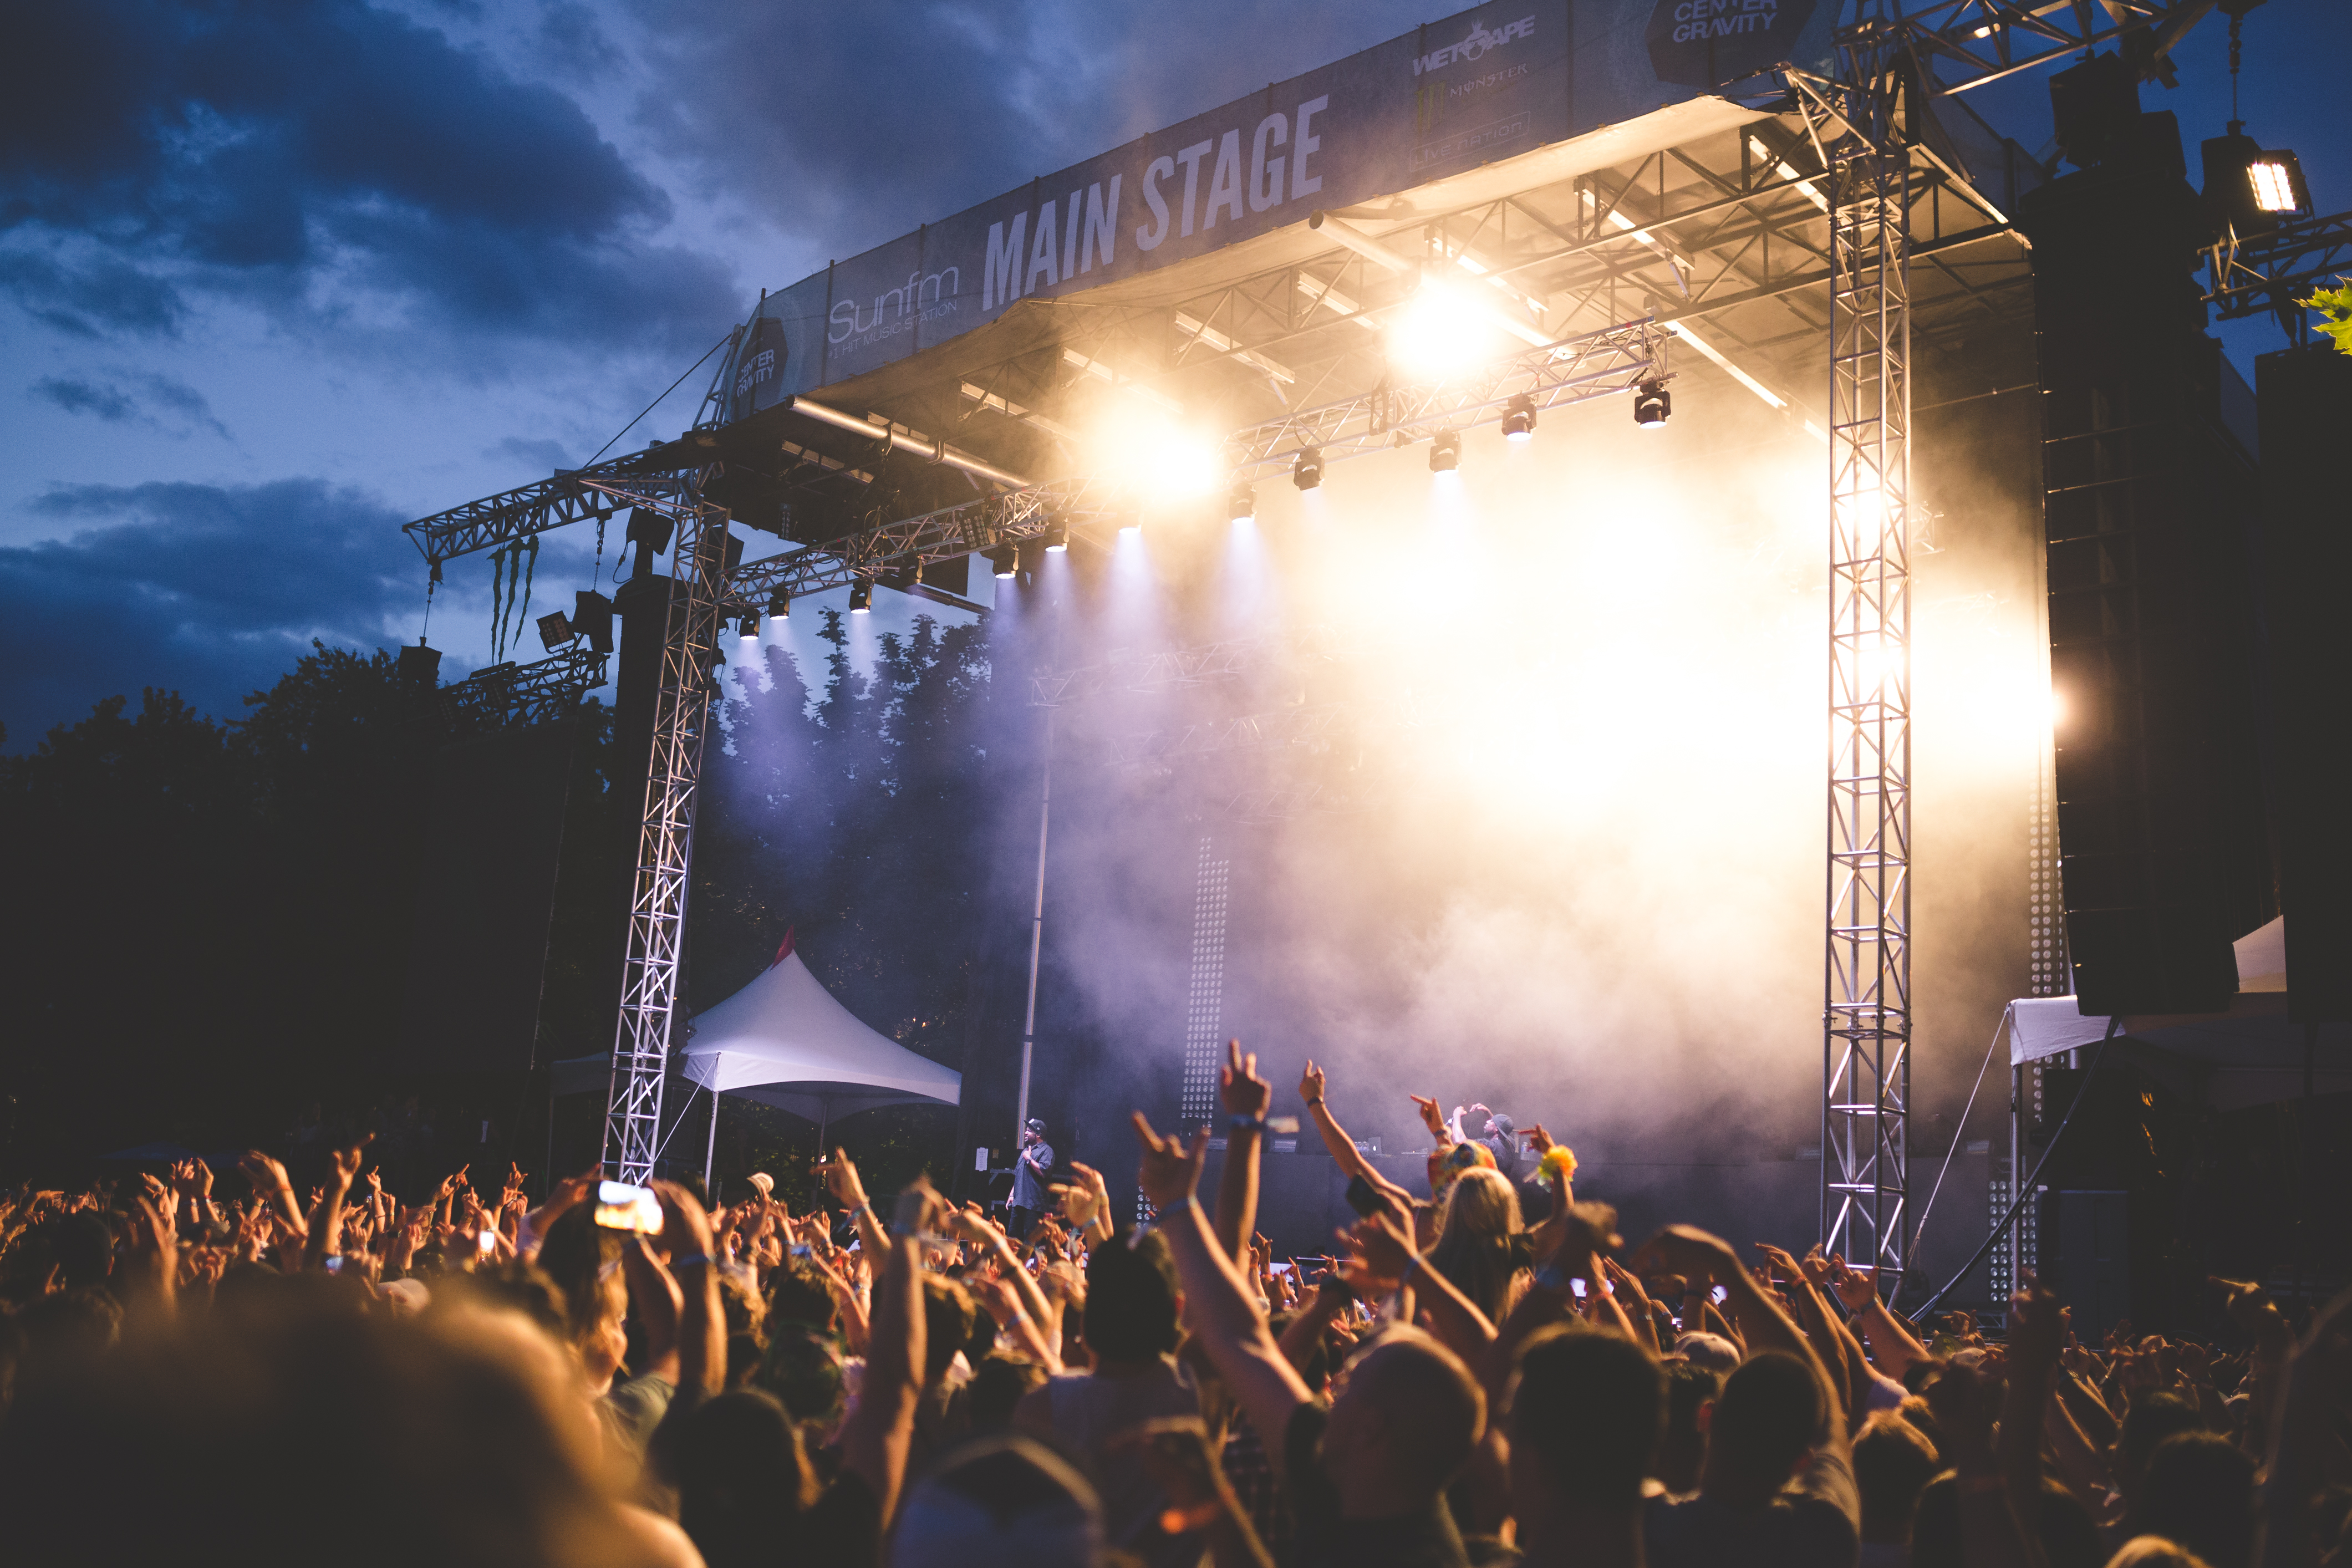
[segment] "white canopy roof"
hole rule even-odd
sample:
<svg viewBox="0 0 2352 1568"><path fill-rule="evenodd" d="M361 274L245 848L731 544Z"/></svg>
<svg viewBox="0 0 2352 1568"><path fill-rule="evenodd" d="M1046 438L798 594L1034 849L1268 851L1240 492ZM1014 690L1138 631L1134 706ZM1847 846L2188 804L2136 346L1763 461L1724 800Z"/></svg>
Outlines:
<svg viewBox="0 0 2352 1568"><path fill-rule="evenodd" d="M2322 1025L2315 1046L2306 1026L2291 1019L2285 983L2283 917L2234 942L2241 989L2227 1012L2208 1015L2129 1016L2116 1021L2116 1045L2130 1059L2220 1110L2294 1097L2303 1091L2307 1045L2313 1089L2321 1094L2352 1089L2352 1025ZM2005 1018L2013 1067L2099 1042L2109 1032L2110 1018L2081 1015L2074 996L2020 998L2010 1003Z"/></svg>
<svg viewBox="0 0 2352 1568"><path fill-rule="evenodd" d="M906 1048L862 1023L829 994L798 957L789 935L774 963L727 1000L695 1017L682 1068L688 1079L718 1092L738 1094L822 1122L876 1107L913 1102L959 1103L961 1075Z"/></svg>

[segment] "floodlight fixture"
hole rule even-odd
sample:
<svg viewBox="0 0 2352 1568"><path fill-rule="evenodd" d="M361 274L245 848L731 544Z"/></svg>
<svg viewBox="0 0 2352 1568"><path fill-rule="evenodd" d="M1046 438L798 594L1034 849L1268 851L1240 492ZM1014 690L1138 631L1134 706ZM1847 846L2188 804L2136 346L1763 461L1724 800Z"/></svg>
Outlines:
<svg viewBox="0 0 2352 1568"><path fill-rule="evenodd" d="M1048 521L1041 536L1044 549L1048 553L1061 553L1066 552L1068 540L1068 528L1066 521L1056 517Z"/></svg>
<svg viewBox="0 0 2352 1568"><path fill-rule="evenodd" d="M1429 469L1434 473L1449 472L1457 469L1460 458L1461 444L1460 432L1451 429L1445 429L1439 432L1432 440L1428 459Z"/></svg>
<svg viewBox="0 0 2352 1568"><path fill-rule="evenodd" d="M2298 210L2302 204L2297 198L2291 155L2267 153L2248 165L2247 172L2257 208L2267 213L2287 213Z"/></svg>
<svg viewBox="0 0 2352 1568"><path fill-rule="evenodd" d="M772 594L768 603L767 613L771 619L787 620L789 616L790 595L786 589L778 586Z"/></svg>
<svg viewBox="0 0 2352 1568"><path fill-rule="evenodd" d="M761 619L760 614L755 610L748 610L740 616L738 627L739 637L745 641L754 640L759 637Z"/></svg>
<svg viewBox="0 0 2352 1568"><path fill-rule="evenodd" d="M1254 522L1255 511L1253 488L1245 484L1237 484L1230 495L1228 504L1228 520L1236 522Z"/></svg>
<svg viewBox="0 0 2352 1568"><path fill-rule="evenodd" d="M873 578L860 575L852 583L849 598L849 613L856 615L870 614L873 591Z"/></svg>
<svg viewBox="0 0 2352 1568"><path fill-rule="evenodd" d="M585 637L592 650L598 653L611 653L614 649L613 623L614 609L611 600L597 590L583 590L575 592L575 608L569 619L572 634Z"/></svg>
<svg viewBox="0 0 2352 1568"><path fill-rule="evenodd" d="M1537 411L1531 396L1523 393L1514 396L1507 405L1500 426L1504 438L1514 443L1525 443L1532 438L1537 421Z"/></svg>
<svg viewBox="0 0 2352 1568"><path fill-rule="evenodd" d="M547 652L555 653L573 642L577 637L562 612L558 611L538 617L535 624Z"/></svg>
<svg viewBox="0 0 2352 1568"><path fill-rule="evenodd" d="M1634 417L1638 427L1651 431L1662 430L1672 411L1671 395L1661 380L1642 382L1637 388L1634 405Z"/></svg>
<svg viewBox="0 0 2352 1568"><path fill-rule="evenodd" d="M1321 447L1309 446L1301 449L1297 455L1294 464L1292 478L1295 487L1303 491L1318 489L1322 482L1324 461Z"/></svg>
<svg viewBox="0 0 2352 1568"><path fill-rule="evenodd" d="M991 565L992 575L999 580L1007 580L1015 577L1017 570L1017 550L1013 545L1006 544L987 550L984 553Z"/></svg>

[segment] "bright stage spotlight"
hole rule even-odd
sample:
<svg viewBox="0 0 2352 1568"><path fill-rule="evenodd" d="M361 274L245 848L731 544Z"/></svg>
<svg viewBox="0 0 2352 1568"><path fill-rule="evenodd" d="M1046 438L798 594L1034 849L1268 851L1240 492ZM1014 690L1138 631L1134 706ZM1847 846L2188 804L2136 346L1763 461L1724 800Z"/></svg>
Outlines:
<svg viewBox="0 0 2352 1568"><path fill-rule="evenodd" d="M1320 447L1307 447L1300 450L1295 461L1292 476L1294 486L1304 492L1318 489L1322 481L1324 464L1323 455Z"/></svg>
<svg viewBox="0 0 2352 1568"><path fill-rule="evenodd" d="M1414 382L1443 381L1492 355L1499 335L1475 306L1451 285L1433 277L1424 277L1405 307L1392 321L1386 333L1386 352L1391 363Z"/></svg>
<svg viewBox="0 0 2352 1568"><path fill-rule="evenodd" d="M991 566L992 575L999 580L1009 580L1015 576L1017 570L1017 549L1008 543L992 548L983 552Z"/></svg>
<svg viewBox="0 0 2352 1568"><path fill-rule="evenodd" d="M579 634L573 631L562 612L551 612L538 618L535 623L547 652L553 653L572 643Z"/></svg>
<svg viewBox="0 0 2352 1568"><path fill-rule="evenodd" d="M1537 420L1537 412L1531 397L1525 393L1513 396L1507 406L1500 426L1504 438L1514 443L1525 443L1532 438Z"/></svg>
<svg viewBox="0 0 2352 1568"><path fill-rule="evenodd" d="M1434 473L1451 472L1457 468L1460 460L1461 437L1458 431L1448 429L1440 432L1432 439L1428 460L1430 470Z"/></svg>
<svg viewBox="0 0 2352 1568"><path fill-rule="evenodd" d="M772 592L768 604L767 612L770 618L777 620L787 620L789 616L790 595L785 589L779 587Z"/></svg>
<svg viewBox="0 0 2352 1568"><path fill-rule="evenodd" d="M738 630L739 637L745 641L756 640L759 635L761 620L760 614L755 610L743 612L739 620Z"/></svg>
<svg viewBox="0 0 2352 1568"><path fill-rule="evenodd" d="M1663 428L1671 413L1671 396L1662 381L1643 382L1637 389L1634 405L1634 417L1638 427L1654 432Z"/></svg>
<svg viewBox="0 0 2352 1568"><path fill-rule="evenodd" d="M873 591L873 581L870 577L859 576L852 584L849 598L849 613L856 615L870 614Z"/></svg>
<svg viewBox="0 0 2352 1568"><path fill-rule="evenodd" d="M1231 493L1228 503L1228 520L1236 522L1254 522L1255 511L1253 489L1246 485L1237 485Z"/></svg>
<svg viewBox="0 0 2352 1568"><path fill-rule="evenodd" d="M1066 552L1067 548L1068 530L1066 522L1058 517L1048 522L1041 537L1045 552L1051 553Z"/></svg>

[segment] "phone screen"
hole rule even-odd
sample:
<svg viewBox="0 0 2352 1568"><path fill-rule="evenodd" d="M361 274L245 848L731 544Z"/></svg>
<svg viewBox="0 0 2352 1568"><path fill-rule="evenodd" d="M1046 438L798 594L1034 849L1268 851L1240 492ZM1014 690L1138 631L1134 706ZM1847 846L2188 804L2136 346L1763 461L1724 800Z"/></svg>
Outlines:
<svg viewBox="0 0 2352 1568"><path fill-rule="evenodd" d="M1586 1281L1580 1278L1572 1278L1570 1281L1571 1294L1578 1299L1585 1298L1587 1291Z"/></svg>
<svg viewBox="0 0 2352 1568"><path fill-rule="evenodd" d="M1726 1287L1717 1284L1710 1291L1710 1298L1713 1302L1720 1304L1727 1299L1727 1291Z"/></svg>
<svg viewBox="0 0 2352 1568"><path fill-rule="evenodd" d="M790 1249L790 1256L795 1258L805 1258L813 1256L813 1248L808 1243L793 1244Z"/></svg>
<svg viewBox="0 0 2352 1568"><path fill-rule="evenodd" d="M650 1189L625 1183L606 1180L599 1183L594 1219L599 1227L649 1236L658 1234L664 1226L658 1199Z"/></svg>
<svg viewBox="0 0 2352 1568"><path fill-rule="evenodd" d="M341 1255L328 1257L324 1261L324 1265L327 1271L332 1273L341 1271L345 1260Z"/></svg>
<svg viewBox="0 0 2352 1568"><path fill-rule="evenodd" d="M478 1234L478 1250L480 1256L487 1258L494 1252L497 1245L497 1232L486 1227Z"/></svg>

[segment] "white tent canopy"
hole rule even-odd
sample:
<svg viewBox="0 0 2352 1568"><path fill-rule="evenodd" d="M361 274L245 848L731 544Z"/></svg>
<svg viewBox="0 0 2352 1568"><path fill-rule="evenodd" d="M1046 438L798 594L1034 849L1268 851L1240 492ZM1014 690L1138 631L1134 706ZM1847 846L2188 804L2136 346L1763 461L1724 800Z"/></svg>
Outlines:
<svg viewBox="0 0 2352 1568"><path fill-rule="evenodd" d="M2314 1033L2290 1016L2285 975L2283 917L2235 942L2240 989L2227 1012L2207 1015L2129 1016L2115 1021L2115 1048L2160 1079L2220 1111L2290 1098L2303 1092L2308 1066L2314 1093L2352 1089L2352 1026L2330 1024ZM2013 1068L2096 1043L2109 1033L2110 1018L2081 1015L2074 996L2015 999L2004 1019Z"/></svg>
<svg viewBox="0 0 2352 1568"><path fill-rule="evenodd" d="M682 1068L688 1079L716 1092L737 1094L824 1123L857 1111L901 1103L959 1103L961 1076L870 1029L832 996L801 961L789 937L774 963L742 989L695 1018Z"/></svg>

